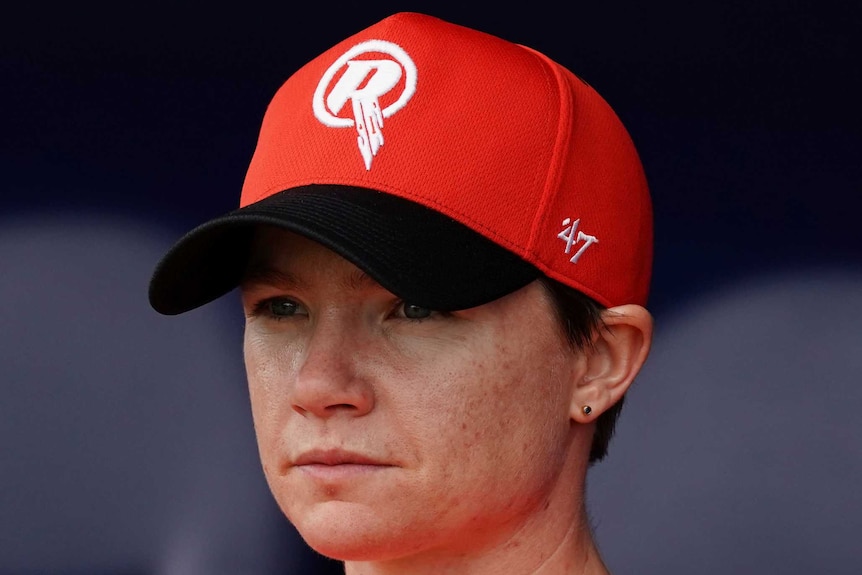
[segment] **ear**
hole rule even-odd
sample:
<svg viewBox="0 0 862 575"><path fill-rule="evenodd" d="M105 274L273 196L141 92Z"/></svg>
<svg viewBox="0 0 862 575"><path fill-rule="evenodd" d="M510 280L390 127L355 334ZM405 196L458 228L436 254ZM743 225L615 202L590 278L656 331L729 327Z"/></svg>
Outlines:
<svg viewBox="0 0 862 575"><path fill-rule="evenodd" d="M574 387L570 412L571 418L580 423L589 423L620 400L627 391L646 360L652 343L653 327L653 318L646 309L638 305L624 305L603 310L602 324L593 336L592 344L584 350L586 364L581 378ZM585 406L589 406L589 413L585 413Z"/></svg>

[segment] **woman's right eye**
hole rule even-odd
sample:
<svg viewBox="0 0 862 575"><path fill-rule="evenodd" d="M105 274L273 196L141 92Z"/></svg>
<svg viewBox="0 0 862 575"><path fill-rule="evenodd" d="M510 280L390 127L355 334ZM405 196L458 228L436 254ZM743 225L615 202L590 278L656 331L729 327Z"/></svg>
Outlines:
<svg viewBox="0 0 862 575"><path fill-rule="evenodd" d="M296 301L286 298L272 298L261 301L257 304L255 310L257 315L263 316L278 320L299 316L307 315L307 312L303 306Z"/></svg>

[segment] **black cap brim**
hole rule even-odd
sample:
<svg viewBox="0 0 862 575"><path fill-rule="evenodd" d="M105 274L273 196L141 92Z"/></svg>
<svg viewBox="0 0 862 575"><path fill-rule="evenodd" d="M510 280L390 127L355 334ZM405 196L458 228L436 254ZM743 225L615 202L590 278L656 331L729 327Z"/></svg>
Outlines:
<svg viewBox="0 0 862 575"><path fill-rule="evenodd" d="M410 303L441 311L464 309L487 303L523 287L541 275L537 269L509 251L452 218L416 203L399 197L369 189L337 185L310 185L281 192L200 225L181 238L158 263L149 284L149 301L154 310L166 315L175 315L197 308L222 296L240 284L246 269L255 229L261 225L274 225L317 241L340 255L364 271L383 287Z"/></svg>

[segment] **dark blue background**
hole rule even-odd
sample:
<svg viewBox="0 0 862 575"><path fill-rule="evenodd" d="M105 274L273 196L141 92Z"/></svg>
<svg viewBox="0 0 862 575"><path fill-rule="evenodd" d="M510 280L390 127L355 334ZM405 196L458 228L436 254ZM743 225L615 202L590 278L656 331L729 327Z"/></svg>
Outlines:
<svg viewBox="0 0 862 575"><path fill-rule="evenodd" d="M455 2L318 4L159 6L147 4L44 4L12 8L4 15L0 37L0 114L1 226L35 218L130 221L164 227L169 241L197 223L235 207L265 107L273 93L292 71L336 42L397 10L414 9L477 28L541 50L587 80L611 103L629 129L642 156L653 194L656 220L656 260L651 307L659 321L728 286L763 276L822 269L861 270L862 90L860 83L860 10L817 2L644 2L626 1L596 4L495 4L490 11Z"/></svg>

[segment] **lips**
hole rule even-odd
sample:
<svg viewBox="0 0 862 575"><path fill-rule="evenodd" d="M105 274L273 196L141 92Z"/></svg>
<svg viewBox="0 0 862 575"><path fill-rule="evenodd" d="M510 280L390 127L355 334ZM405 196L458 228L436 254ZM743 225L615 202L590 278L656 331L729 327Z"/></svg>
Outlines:
<svg viewBox="0 0 862 575"><path fill-rule="evenodd" d="M325 450L311 450L303 453L295 460L293 465L297 467L315 465L331 466L348 465L379 466L390 466L389 464L375 458L354 452L338 449L327 449Z"/></svg>
<svg viewBox="0 0 862 575"><path fill-rule="evenodd" d="M380 472L396 467L380 459L353 452L337 449L330 450L313 450L302 453L291 466L305 477L317 483L329 487L355 485L359 481L364 481L377 476Z"/></svg>

